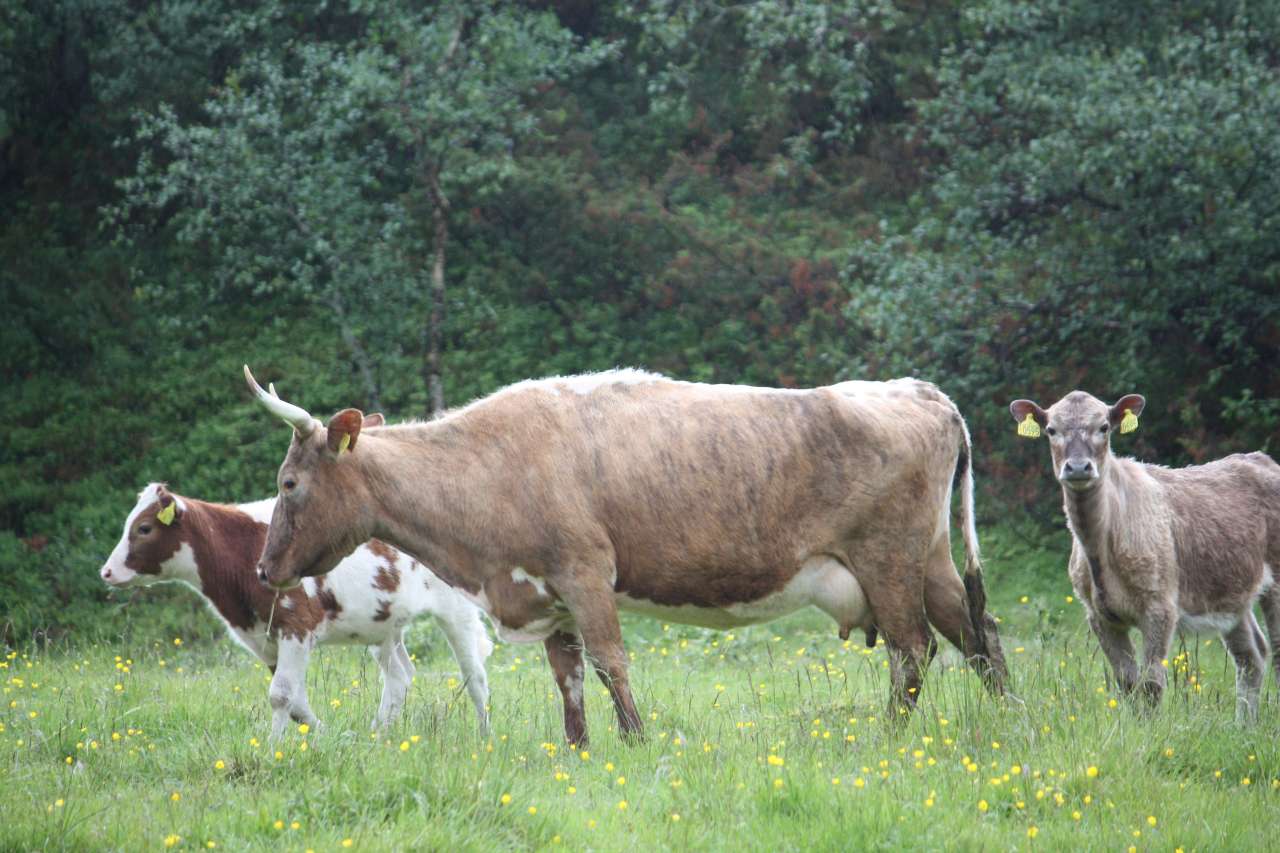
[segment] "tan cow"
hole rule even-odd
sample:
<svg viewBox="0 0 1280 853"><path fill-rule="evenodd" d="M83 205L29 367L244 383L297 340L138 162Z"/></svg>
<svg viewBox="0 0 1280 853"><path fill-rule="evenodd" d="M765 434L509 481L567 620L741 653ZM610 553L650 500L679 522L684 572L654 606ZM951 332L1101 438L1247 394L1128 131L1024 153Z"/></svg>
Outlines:
<svg viewBox="0 0 1280 853"><path fill-rule="evenodd" d="M564 701L566 738L573 744L587 742L582 700L583 646L611 694L623 733L642 729L629 686L617 608L633 609L674 621L716 627L750 624L813 605L835 618L842 638L855 628L882 632L890 651L894 701L912 706L934 647L930 621L966 654L994 691L1002 688L1004 668L994 622L986 613L974 523L968 430L952 402L924 382L851 383L813 390L781 390L679 382L635 370L519 383L431 422L363 429L361 412L346 408L323 426L305 411L261 389L245 368L246 380L263 405L295 427L293 442L278 475L280 494L259 568L260 578L281 588L328 571L356 545L375 536L418 557L485 608L508 640L543 641ZM949 538L952 476L961 484L966 563L964 585L952 565Z"/></svg>
<svg viewBox="0 0 1280 853"><path fill-rule="evenodd" d="M1260 600L1273 644L1280 640L1280 589L1273 574L1280 565L1280 466L1264 453L1238 454L1204 465L1174 470L1111 455L1111 432L1133 430L1146 401L1132 393L1111 406L1082 391L1073 391L1046 411L1030 400L1016 400L1009 406L1022 434L1037 438L1042 430L1048 436L1054 472L1063 488L1064 506L1073 541L1068 570L1075 591L1123 692L1140 688L1153 704L1159 701L1166 683L1166 663L1175 629L1219 631L1236 664L1238 717L1255 718L1267 647L1253 613L1253 604ZM1134 626L1142 633L1144 663L1140 674L1128 634Z"/></svg>

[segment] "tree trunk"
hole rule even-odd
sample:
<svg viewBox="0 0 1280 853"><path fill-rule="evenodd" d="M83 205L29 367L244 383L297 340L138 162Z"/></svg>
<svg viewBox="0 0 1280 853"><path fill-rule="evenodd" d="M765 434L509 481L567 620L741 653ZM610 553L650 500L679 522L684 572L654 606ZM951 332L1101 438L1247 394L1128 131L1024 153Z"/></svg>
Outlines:
<svg viewBox="0 0 1280 853"><path fill-rule="evenodd" d="M428 342L425 364L426 381L429 395L430 416L435 417L444 411L445 407L442 379L442 360L441 355L445 313L445 260L448 235L447 202L440 189L438 171L433 169L428 173L428 184L433 204L434 247L431 283L431 305L427 334Z"/></svg>

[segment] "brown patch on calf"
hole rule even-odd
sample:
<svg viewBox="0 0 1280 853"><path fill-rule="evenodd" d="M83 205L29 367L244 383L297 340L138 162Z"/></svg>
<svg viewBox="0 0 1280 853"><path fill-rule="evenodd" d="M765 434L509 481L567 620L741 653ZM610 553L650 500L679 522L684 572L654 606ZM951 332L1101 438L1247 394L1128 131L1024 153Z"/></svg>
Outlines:
<svg viewBox="0 0 1280 853"><path fill-rule="evenodd" d="M325 577L321 575L315 577L314 581L316 586L316 599L328 619L335 619L343 610L334 593L325 587Z"/></svg>
<svg viewBox="0 0 1280 853"><path fill-rule="evenodd" d="M397 552L380 540L372 539L367 543L368 547L373 553L384 561L384 565L380 565L377 569L373 583L374 588L389 593L393 593L398 589L400 581L400 572L396 565L399 556Z"/></svg>
<svg viewBox="0 0 1280 853"><path fill-rule="evenodd" d="M379 605L378 609L371 619L376 622L385 621L389 619L391 615L391 604L389 600L383 599L379 599Z"/></svg>

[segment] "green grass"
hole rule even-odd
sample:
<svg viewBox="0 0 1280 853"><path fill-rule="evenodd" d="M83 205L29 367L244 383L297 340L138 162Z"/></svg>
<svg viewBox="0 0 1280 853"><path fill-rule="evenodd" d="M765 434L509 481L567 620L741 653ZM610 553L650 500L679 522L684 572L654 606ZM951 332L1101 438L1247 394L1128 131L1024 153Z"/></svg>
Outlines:
<svg viewBox="0 0 1280 853"><path fill-rule="evenodd" d="M146 641L64 645L14 652L0 670L5 689L0 714L0 849L61 848L161 849L173 838L177 848L342 850L346 838L354 849L698 849L807 850L916 847L935 849L1260 849L1275 845L1280 807L1280 705L1269 677L1261 721L1254 729L1235 726L1231 669L1217 639L1188 638L1177 650L1167 702L1156 714L1143 714L1106 694L1101 658L1070 592L1060 558L999 534L987 541L994 611L1000 616L1016 699L993 702L948 651L930 671L919 713L900 725L885 720L888 680L885 651L839 641L831 624L817 612L724 634L634 618L625 622L635 693L648 727L645 741L627 745L614 732L611 705L595 681L588 688L589 757L563 747L559 701L539 646L500 646L490 661L494 736L483 741L443 642L429 623L414 629L419 671L403 721L373 738L368 729L380 688L376 667L360 649L319 650L308 678L312 702L326 726L305 735L292 728L276 754L268 745L267 672L234 645Z"/></svg>

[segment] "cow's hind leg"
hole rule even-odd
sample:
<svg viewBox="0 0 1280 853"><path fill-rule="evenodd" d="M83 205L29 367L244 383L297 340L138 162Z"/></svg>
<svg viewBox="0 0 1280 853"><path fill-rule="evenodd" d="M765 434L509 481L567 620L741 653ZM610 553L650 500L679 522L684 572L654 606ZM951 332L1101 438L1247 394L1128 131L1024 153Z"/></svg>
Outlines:
<svg viewBox="0 0 1280 853"><path fill-rule="evenodd" d="M1272 585L1264 591L1260 599L1260 604L1267 627L1267 632L1270 642L1271 663L1277 684L1280 687L1280 581Z"/></svg>
<svg viewBox="0 0 1280 853"><path fill-rule="evenodd" d="M1254 722L1257 716L1259 694L1264 674L1265 658L1257 643L1261 635L1252 611L1248 610L1243 615L1239 623L1231 630L1223 634L1223 640L1235 662L1236 672L1237 720L1241 722Z"/></svg>
<svg viewBox="0 0 1280 853"><path fill-rule="evenodd" d="M875 626L884 639L888 648L891 676L891 715L896 716L908 713L916 706L930 656L930 646L936 644L927 621L921 592L924 570L922 561L897 570L892 569L879 574L877 584L862 583L862 587L867 596Z"/></svg>
<svg viewBox="0 0 1280 853"><path fill-rule="evenodd" d="M621 733L627 737L638 736L642 731L642 724L630 690L628 676L628 660L622 638L612 587L601 570L596 567L591 569L558 572L553 582L557 593L566 606L578 629L585 649L598 675L609 691L613 700Z"/></svg>
<svg viewBox="0 0 1280 853"><path fill-rule="evenodd" d="M544 641L547 657L563 701L563 718L566 742L584 750L588 744L585 716L584 693L584 666L581 639L565 632L555 632Z"/></svg>
<svg viewBox="0 0 1280 853"><path fill-rule="evenodd" d="M398 632L374 649L374 656L381 671L383 683L383 690L379 708L373 723L374 729L386 727L397 719L402 711L411 681L411 677L401 663L397 650L402 641Z"/></svg>
<svg viewBox="0 0 1280 853"><path fill-rule="evenodd" d="M1002 695L1007 672L994 623L989 614L983 614L992 624L987 632L986 655L980 653L984 646L975 633L969 614L968 601L964 586L948 553L943 550L930 561L926 576L924 593L926 614L930 623L953 645L960 650L969 666L981 677L988 691L993 695Z"/></svg>

